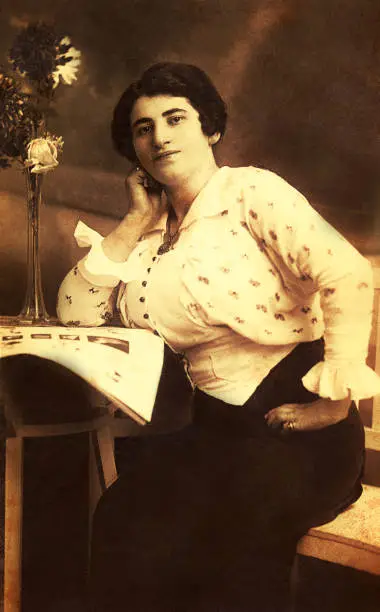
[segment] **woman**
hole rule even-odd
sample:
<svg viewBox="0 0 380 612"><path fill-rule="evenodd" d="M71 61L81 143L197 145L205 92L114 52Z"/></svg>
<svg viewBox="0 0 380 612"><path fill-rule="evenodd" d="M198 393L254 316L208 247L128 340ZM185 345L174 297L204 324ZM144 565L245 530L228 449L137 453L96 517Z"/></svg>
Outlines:
<svg viewBox="0 0 380 612"><path fill-rule="evenodd" d="M116 305L125 326L150 329L161 336L172 350L181 355L193 389L193 422L178 432L149 437L136 446L126 471L102 498L95 514L92 551L91 593L94 610L243 612L287 610L290 572L298 539L312 526L328 521L360 496L363 461L363 430L354 401L380 391L379 379L365 364L371 321L372 298L370 264L311 208L301 194L274 173L256 168L217 168L213 149L223 135L226 123L225 105L207 76L199 68L183 64L163 63L152 66L124 92L114 112L112 131L116 149L136 165L126 180L129 213L105 239L80 223L76 237L93 248L63 280L58 301L59 316L65 324L101 325L111 317Z"/></svg>

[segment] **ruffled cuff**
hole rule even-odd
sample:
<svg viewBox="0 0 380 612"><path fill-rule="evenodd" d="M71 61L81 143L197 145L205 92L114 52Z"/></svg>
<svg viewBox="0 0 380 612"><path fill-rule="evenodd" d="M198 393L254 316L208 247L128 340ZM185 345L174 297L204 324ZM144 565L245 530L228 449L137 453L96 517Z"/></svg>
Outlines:
<svg viewBox="0 0 380 612"><path fill-rule="evenodd" d="M302 379L303 385L310 391L323 397L335 400L343 399L350 394L352 399L356 402L362 399L372 397L380 393L380 377L369 367L365 363L342 365L337 366L325 361L321 361L311 368L307 374Z"/></svg>
<svg viewBox="0 0 380 612"><path fill-rule="evenodd" d="M87 256L78 262L78 268L85 279L90 283L98 286L109 287L116 287L122 281L126 283L134 279L135 274L129 260L120 263L114 262L107 257L104 252L102 246L103 236L89 227L81 221L79 221L74 232L74 236L79 247L92 247Z"/></svg>

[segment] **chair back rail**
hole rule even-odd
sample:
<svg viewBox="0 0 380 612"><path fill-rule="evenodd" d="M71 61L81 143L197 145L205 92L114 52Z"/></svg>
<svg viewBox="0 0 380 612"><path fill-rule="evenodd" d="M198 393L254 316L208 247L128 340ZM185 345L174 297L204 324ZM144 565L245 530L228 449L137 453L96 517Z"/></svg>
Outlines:
<svg viewBox="0 0 380 612"><path fill-rule="evenodd" d="M380 258L379 257L369 258L373 267L374 289L374 299L372 331L370 341L370 350L371 354L370 365L380 376ZM380 433L380 394L371 399L370 403L372 409L371 422L371 426L366 428L366 438L370 444L369 448L373 448L373 442L376 446L375 450L380 450L379 445L379 436L375 434Z"/></svg>
<svg viewBox="0 0 380 612"><path fill-rule="evenodd" d="M374 315L376 323L374 321L375 328L374 332L375 352L375 359L374 368L377 373L380 374L380 266L375 268L374 269L374 282L375 292ZM375 431L380 431L380 395L376 395L373 400L372 427Z"/></svg>

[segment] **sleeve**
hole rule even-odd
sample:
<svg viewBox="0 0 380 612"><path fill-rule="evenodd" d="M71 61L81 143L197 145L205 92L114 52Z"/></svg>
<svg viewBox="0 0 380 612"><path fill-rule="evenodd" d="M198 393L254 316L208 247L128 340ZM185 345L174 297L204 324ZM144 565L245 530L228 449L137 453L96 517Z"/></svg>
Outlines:
<svg viewBox="0 0 380 612"><path fill-rule="evenodd" d="M67 275L64 279L59 289L57 300L57 314L59 319L64 325L71 326L100 326L112 320L115 307L117 289L110 287L103 287L90 283L81 273L77 264Z"/></svg>
<svg viewBox="0 0 380 612"><path fill-rule="evenodd" d="M79 221L74 232L74 236L79 247L91 247L90 251L83 259L78 262L78 268L81 274L88 282L101 287L105 287L114 288L122 281L126 283L135 278L134 268L131 256L124 262L118 263L111 260L106 256L102 248L103 236L80 221Z"/></svg>
<svg viewBox="0 0 380 612"><path fill-rule="evenodd" d="M59 288L57 302L57 313L60 320L64 325L100 326L112 319L115 308L117 288L122 278L128 278L130 267L129 262L117 263L113 262L106 257L101 246L103 236L79 221L75 230L74 235L79 246L84 247L91 247L90 251L67 275Z"/></svg>
<svg viewBox="0 0 380 612"><path fill-rule="evenodd" d="M366 364L366 360L372 319L373 299L373 289L372 270L369 262L312 208L305 198L285 181L270 171L249 169L241 200L243 204L245 220L251 232L270 258L274 256L280 266L285 267L289 277L303 291L312 293L318 290L324 319L325 360L316 364L303 378L304 387L324 397L340 400L350 394L354 401L380 393L380 378Z"/></svg>

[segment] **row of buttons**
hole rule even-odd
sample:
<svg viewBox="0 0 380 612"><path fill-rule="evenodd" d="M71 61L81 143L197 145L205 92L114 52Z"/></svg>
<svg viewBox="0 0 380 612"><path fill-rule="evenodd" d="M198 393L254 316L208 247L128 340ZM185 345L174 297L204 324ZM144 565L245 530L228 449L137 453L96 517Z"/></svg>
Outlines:
<svg viewBox="0 0 380 612"><path fill-rule="evenodd" d="M147 299L143 296L140 296L139 301L143 304L146 300ZM148 318L149 320L149 315L148 313L144 313L143 318L147 320ZM144 288L147 286L147 281L145 280L141 283ZM156 261L157 257L155 256L151 258L153 262ZM151 271L151 267L148 267L147 270L148 275ZM159 336L159 332L156 330L154 330L154 334Z"/></svg>
<svg viewBox="0 0 380 612"><path fill-rule="evenodd" d="M187 359L184 354L179 354L180 359L184 367L185 373L192 387L192 388L196 388L191 378L189 371L189 363ZM144 296L140 296L139 299L140 302L143 303L147 300ZM149 317L149 313L144 313L143 318L147 320ZM147 285L147 281L143 280L141 284L145 288ZM159 332L156 330L152 331L156 336L160 336ZM149 274L151 271L151 267L147 267L147 273ZM155 256L151 258L153 262L158 258ZM175 353L174 349L172 349Z"/></svg>

